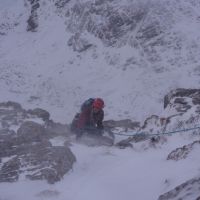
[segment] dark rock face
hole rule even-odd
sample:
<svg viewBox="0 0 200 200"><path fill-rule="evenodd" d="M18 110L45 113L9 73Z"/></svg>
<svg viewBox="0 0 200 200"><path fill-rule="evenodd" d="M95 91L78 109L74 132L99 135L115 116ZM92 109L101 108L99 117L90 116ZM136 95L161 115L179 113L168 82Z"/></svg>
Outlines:
<svg viewBox="0 0 200 200"><path fill-rule="evenodd" d="M141 131L142 130L149 133L155 133L153 134L164 132L168 123L170 122L169 118L163 118L156 115L153 115L149 117L144 121L144 125L141 127Z"/></svg>
<svg viewBox="0 0 200 200"><path fill-rule="evenodd" d="M12 126L16 126L20 125L22 121L26 118L28 118L27 114L24 109L21 108L20 104L13 102L7 102L3 103L0 103L0 124L2 128L1 132L4 129L8 129Z"/></svg>
<svg viewBox="0 0 200 200"><path fill-rule="evenodd" d="M193 104L196 105L200 105L200 89L188 89L180 88L172 91L164 97L164 108L165 108L171 104L173 104L171 103L177 104L177 108L176 108L178 112L184 112L188 110L191 106L186 99L187 98L191 99Z"/></svg>
<svg viewBox="0 0 200 200"><path fill-rule="evenodd" d="M190 128L194 128L199 126L200 112L200 106L199 102L200 94L200 90L198 89L189 89L180 88L173 90L167 94L164 98L164 106L166 113L171 112L171 110L173 114L167 118L169 122L167 125L166 129L172 131L184 130ZM190 130L194 133L199 133L199 129L193 129L195 130Z"/></svg>
<svg viewBox="0 0 200 200"><path fill-rule="evenodd" d="M27 26L27 31L29 31L33 32L37 31L38 23L38 17L37 10L40 6L39 0L28 0L29 4L30 2L31 8L31 13L29 19L27 21L28 25Z"/></svg>
<svg viewBox="0 0 200 200"><path fill-rule="evenodd" d="M167 160L173 160L177 161L183 159L185 159L188 155L194 148L195 147L197 146L200 147L200 141L196 141L188 145L186 145L182 147L178 148L173 151L168 155Z"/></svg>
<svg viewBox="0 0 200 200"><path fill-rule="evenodd" d="M70 31L76 32L76 31L80 32L85 30L90 33L102 40L106 45L112 46L117 43L120 39L124 38L130 31L134 30L141 21L146 17L147 11L147 7L141 4L136 5L132 5L126 6L116 7L116 4L113 4L114 1L99 1L91 2L93 1L87 2L75 3L71 10L69 10L69 20L68 27ZM146 35L148 38L157 36L159 34L153 29L145 30ZM139 40L140 39L145 40L141 33L137 36ZM78 22L77 19L81 19Z"/></svg>
<svg viewBox="0 0 200 200"><path fill-rule="evenodd" d="M23 156L22 163L24 168L25 167L29 167L28 171L30 172L25 176L28 178L32 180L46 180L51 184L61 180L64 175L70 170L72 169L72 166L75 160L75 158L69 148L65 147L53 147L50 145L46 147L38 145L34 146L36 147L30 149L27 156Z"/></svg>
<svg viewBox="0 0 200 200"><path fill-rule="evenodd" d="M51 143L47 142L43 142L28 144L23 144L19 143L19 145L15 144L16 148L12 155L10 160L4 163L0 171L0 182L10 182L17 181L20 175L24 173L26 174L26 177L32 180L46 180L51 184L61 180L62 177L71 169L73 164L75 160L74 156L68 147L52 147Z"/></svg>
<svg viewBox="0 0 200 200"><path fill-rule="evenodd" d="M0 116L1 120L0 133L0 182L10 182L17 181L21 175L25 174L28 179L35 180L47 180L48 183L54 183L61 180L64 175L71 169L76 159L74 155L69 148L69 145L61 146L53 146L49 141L49 139L59 135L64 135L67 133L68 127L55 123L51 120L49 120L50 114L46 111L38 108L30 111L24 110L18 103L13 102L0 103ZM39 119L43 120L42 125L32 121L30 119ZM17 133L12 129L13 125L18 126Z"/></svg>
<svg viewBox="0 0 200 200"><path fill-rule="evenodd" d="M15 157L13 158L8 161L1 167L0 174L0 182L12 182L17 181L19 177L19 173L18 172L20 168L20 161L18 157Z"/></svg>
<svg viewBox="0 0 200 200"><path fill-rule="evenodd" d="M49 118L49 114L48 112L41 109L36 109L27 111L21 107L21 105L15 102L13 102L7 101L9 102L0 103L0 125L1 129L0 132L2 132L4 130L12 130L12 126L14 126L19 127L23 122L28 120L30 121L36 119L42 119L40 120L46 122L47 118Z"/></svg>
<svg viewBox="0 0 200 200"><path fill-rule="evenodd" d="M58 8L62 8L66 5L68 5L66 4L72 0L56 0L55 2L55 6Z"/></svg>
<svg viewBox="0 0 200 200"><path fill-rule="evenodd" d="M24 123L23 123L17 131L17 138L20 142L21 143L28 143L37 142L41 142L48 139L48 137L47 133L45 129L42 125L36 123L34 122L28 121Z"/></svg>
<svg viewBox="0 0 200 200"><path fill-rule="evenodd" d="M49 112L48 112L44 110L39 108L36 108L32 110L28 110L27 113L29 113L29 114L38 116L38 117L43 119L44 121L48 121L50 116Z"/></svg>
<svg viewBox="0 0 200 200"><path fill-rule="evenodd" d="M15 102L10 101L6 102L0 103L0 107L9 108L11 108L17 110L22 110L22 108L20 104Z"/></svg>
<svg viewBox="0 0 200 200"><path fill-rule="evenodd" d="M54 0L45 2L37 0L26 0L31 7L29 19L27 21L27 31L37 32L39 22L38 21L39 16L44 18L43 12L39 13L41 8L48 15L45 5L49 4L56 7L56 14L62 17L66 26L66 30L72 35L67 44L74 49L73 50L80 53L90 49L98 47L98 44L94 41L96 40L90 41L87 36L98 39L96 41L101 41L104 46L111 47L122 47L127 45L140 54L135 58L134 54L128 58L126 60L121 67L124 70L133 65L144 67L149 63L152 67L152 71L159 73L173 70L174 66L180 66L190 64L197 66L199 51L199 42L190 41L191 37L184 37L179 31L175 29L180 22L177 16L182 16L188 18L194 19L194 23L199 23L199 16L193 12L193 8L199 9L199 2L189 1L187 6L186 4L176 0L160 2L161 1L128 1L124 4L119 0L91 0L85 1L73 0ZM108 57L104 57L108 64L112 64L114 55L110 54L108 48ZM91 57L101 56L98 53ZM185 56L181 55L186 49ZM166 66L162 64L166 62ZM184 47L187 43L187 48Z"/></svg>
<svg viewBox="0 0 200 200"><path fill-rule="evenodd" d="M194 178L196 179L192 179L178 186L174 189L162 195L157 199L160 200L191 200L189 199L195 200L199 200L200 198L199 187L200 189L200 178Z"/></svg>
<svg viewBox="0 0 200 200"><path fill-rule="evenodd" d="M9 134L9 132L6 133L8 134L0 134L0 158L7 157L14 155L16 150L16 146L15 145L17 140L15 136L14 138L14 134L16 133Z"/></svg>

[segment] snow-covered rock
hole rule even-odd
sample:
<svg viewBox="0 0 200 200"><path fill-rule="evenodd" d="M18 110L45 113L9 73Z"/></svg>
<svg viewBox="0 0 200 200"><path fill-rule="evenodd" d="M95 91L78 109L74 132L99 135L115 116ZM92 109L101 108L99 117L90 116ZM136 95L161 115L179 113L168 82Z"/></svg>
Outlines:
<svg viewBox="0 0 200 200"><path fill-rule="evenodd" d="M122 128L122 135L129 135L130 137L120 141L116 145L127 146L131 146L131 142L136 143L134 142L139 142L144 141L150 139L150 145L154 145L158 143L162 144L166 142L166 138L164 136L173 134L178 133L182 133L186 131L189 132L189 131L195 134L200 134L199 123L200 116L199 111L199 102L198 100L200 95L200 91L197 89L185 89L181 88L173 90L167 94L164 98L164 105L165 109L163 113L161 113L165 116L152 115L149 117L147 117L143 124L143 125L133 126L135 123L130 121L126 124L115 123L111 121L115 128ZM182 149L186 150L185 147Z"/></svg>
<svg viewBox="0 0 200 200"><path fill-rule="evenodd" d="M174 90L173 90L168 94L164 97L164 108L169 107L174 107L178 113L179 111L180 113L185 112L191 108L192 106L196 105L200 105L200 90L198 89L191 89L179 88Z"/></svg>
<svg viewBox="0 0 200 200"><path fill-rule="evenodd" d="M60 146L53 146L50 141L50 139L61 134L67 136L66 132L69 131L66 126L55 123L54 129L49 128L53 126L53 121L48 121L50 114L46 111L39 108L27 111L22 108L20 104L13 102L0 103L0 116L1 120L0 139L0 182L11 182L16 181L25 176L27 178L33 180L47 180L48 183L54 183L61 180L64 175L70 170L72 169L73 163L77 160L68 145ZM56 127L58 127L58 131L55 131Z"/></svg>
<svg viewBox="0 0 200 200"><path fill-rule="evenodd" d="M27 21L27 31L35 32L37 30L38 24L38 18L37 9L40 7L39 0L28 0L29 4L30 2L31 8L31 13Z"/></svg>
<svg viewBox="0 0 200 200"><path fill-rule="evenodd" d="M200 141L196 141L192 143L176 149L171 152L167 157L167 160L175 160L175 161L187 158L188 154L190 154L194 148L200 148Z"/></svg>
<svg viewBox="0 0 200 200"><path fill-rule="evenodd" d="M172 190L162 195L157 199L159 200L199 200L200 198L200 192L199 194L200 188L200 178L192 178L194 179L189 180L178 186Z"/></svg>

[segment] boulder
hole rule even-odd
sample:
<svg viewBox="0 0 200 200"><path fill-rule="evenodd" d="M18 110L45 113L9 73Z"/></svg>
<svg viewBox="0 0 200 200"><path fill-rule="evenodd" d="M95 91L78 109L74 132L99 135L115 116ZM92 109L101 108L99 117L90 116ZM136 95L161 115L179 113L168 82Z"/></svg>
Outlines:
<svg viewBox="0 0 200 200"><path fill-rule="evenodd" d="M40 6L40 0L28 0L29 4L30 2L31 9L31 13L27 21L27 31L34 32L38 31L37 30L38 24L38 17L37 10Z"/></svg>
<svg viewBox="0 0 200 200"><path fill-rule="evenodd" d="M20 144L21 143L27 143L38 142L42 142L44 140L48 139L48 137L47 132L43 126L37 123L30 121L26 121L28 122L24 122L17 131L17 138Z"/></svg>
<svg viewBox="0 0 200 200"><path fill-rule="evenodd" d="M48 113L47 111L40 108L37 108L33 109L31 111L31 109L26 112L29 114L34 115L44 120L44 121L48 121L50 117L49 111Z"/></svg>
<svg viewBox="0 0 200 200"><path fill-rule="evenodd" d="M20 165L20 161L18 157L16 156L13 158L12 158L6 162L5 162L1 168L0 173L0 182L13 182L18 180L19 176Z"/></svg>
<svg viewBox="0 0 200 200"><path fill-rule="evenodd" d="M61 180L64 175L70 170L72 169L73 163L77 160L69 148L69 143L63 146L52 146L49 139L61 135L66 135L67 130L67 126L62 124L56 123L49 119L50 114L45 110L38 108L27 111L22 108L20 104L13 102L7 102L3 103L0 103L0 117L1 121L0 132L0 182L13 182L18 180L22 175L31 180L45 180L51 184ZM41 124L31 121L33 119L38 121L43 120ZM13 125L16 127L17 131L12 130Z"/></svg>
<svg viewBox="0 0 200 200"><path fill-rule="evenodd" d="M178 89L170 91L164 98L164 108L166 108L168 106L174 106L178 112L185 112L189 109L190 109L192 105L191 105L189 100L188 102L188 98L191 99L192 104L195 105L200 105L200 89L190 89L178 88Z"/></svg>
<svg viewBox="0 0 200 200"><path fill-rule="evenodd" d="M176 161L187 158L187 157L192 151L195 147L200 147L200 141L196 141L190 144L186 145L185 145L182 147L178 148L174 150L167 156L167 160L174 160Z"/></svg>
<svg viewBox="0 0 200 200"><path fill-rule="evenodd" d="M0 182L10 182L17 181L21 174L25 174L26 177L31 180L47 180L47 182L51 184L61 180L64 175L70 170L71 170L74 163L76 159L75 157L68 147L60 146L61 147L52 146L51 143L46 141L46 142L35 143L31 144L24 144L17 146L13 154L8 161L3 162L0 172Z"/></svg>
<svg viewBox="0 0 200 200"><path fill-rule="evenodd" d="M62 178L72 167L76 159L74 155L70 150L68 146L52 146L48 139L47 135L43 134L47 131L39 125L32 122L21 126L18 132L17 137L8 137L6 141L4 136L4 139L0 144L0 151L1 149L0 157L2 160L2 166L0 169L0 182L10 182L17 181L21 174L26 174L26 177L32 180L47 180L48 183L54 183ZM6 158L6 161L3 160Z"/></svg>

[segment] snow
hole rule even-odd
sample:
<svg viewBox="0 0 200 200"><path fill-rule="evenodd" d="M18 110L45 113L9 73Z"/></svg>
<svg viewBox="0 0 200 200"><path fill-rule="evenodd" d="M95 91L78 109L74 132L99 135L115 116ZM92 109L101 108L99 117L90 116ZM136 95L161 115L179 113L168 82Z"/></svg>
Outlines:
<svg viewBox="0 0 200 200"><path fill-rule="evenodd" d="M82 144L73 144L71 149L76 155L77 161L73 168L73 170L65 176L63 180L53 185L49 185L41 181L34 181L32 182L24 179L16 183L0 183L0 197L3 199L13 199L20 200L28 196L29 200L36 199L47 199L43 196L39 198L38 194L43 191L56 191L56 196L51 195L50 199L65 200L63 199L78 200L83 200L94 199L99 200L103 199L108 200L112 199L115 200L132 199L153 200L157 199L159 195L169 190L195 176L199 175L199 165L200 159L198 155L198 151L194 151L187 159L176 162L177 161L167 161L166 159L168 154L178 146L194 141L197 137L189 135L183 137L177 136L171 136L165 144L160 147L155 148L149 147L148 142L136 144L133 149L130 148L121 150L113 147L89 147ZM57 140L57 144L60 145L60 142L64 139Z"/></svg>
<svg viewBox="0 0 200 200"><path fill-rule="evenodd" d="M156 66L146 61L142 51L126 45L119 48L106 47L96 38L86 33L84 37L97 46L86 52L76 53L66 44L72 33L66 31L65 19L47 10L53 10L52 6L47 4L40 11L39 29L36 33L26 32L26 21L29 14L24 7L22 0L0 0L0 25L4 20L8 22L10 28L6 31L6 35L0 35L0 89L1 93L0 102L10 100L17 101L26 108L40 107L49 111L53 120L64 123L70 123L74 115L79 109L82 102L90 97L102 97L105 101L105 119L123 119L127 118L140 121L153 114L168 116L163 109L163 98L171 89L180 88L199 88L199 76L192 70L199 67L199 62L191 64L185 62L190 59L196 59L199 52L200 37L199 32L199 21L193 18L188 18L177 14L177 20L181 20L173 30L172 34L178 31L185 42L181 54L183 61L178 66L168 65L167 61L175 56L169 46L167 53L161 55L162 61ZM0 183L0 199L11 200L35 199L78 200L125 200L133 199L142 200L155 200L160 195L189 179L198 175L200 168L199 164L200 160L198 148L187 159L176 162L166 160L168 154L174 149L199 139L199 136L189 136L179 135L167 137L167 143L156 148L150 147L148 141L139 144L135 144L133 149L120 149L112 147L89 147L82 144L73 143L72 150L76 154L77 161L72 171L64 177L62 181L50 186L46 182L22 180L16 183ZM59 192L50 197L40 196L39 193L46 190ZM193 44L197 44L197 51L191 53L191 58L188 58L186 52ZM63 137L51 141L53 145L63 145ZM135 61L128 68L126 64L129 59ZM144 58L144 66L137 65ZM13 26L13 21L19 22L17 26ZM121 1L121 4L125 4L129 1ZM158 48L159 53L164 50ZM182 2L187 5L187 0ZM12 128L16 130L17 126Z"/></svg>

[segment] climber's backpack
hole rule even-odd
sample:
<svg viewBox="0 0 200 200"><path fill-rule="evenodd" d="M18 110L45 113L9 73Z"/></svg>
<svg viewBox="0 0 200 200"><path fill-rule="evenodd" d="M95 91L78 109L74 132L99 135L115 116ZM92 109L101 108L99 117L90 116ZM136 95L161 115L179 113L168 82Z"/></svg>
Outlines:
<svg viewBox="0 0 200 200"><path fill-rule="evenodd" d="M90 98L86 100L81 106L81 112L86 109L92 106L93 103L95 99L94 98Z"/></svg>

